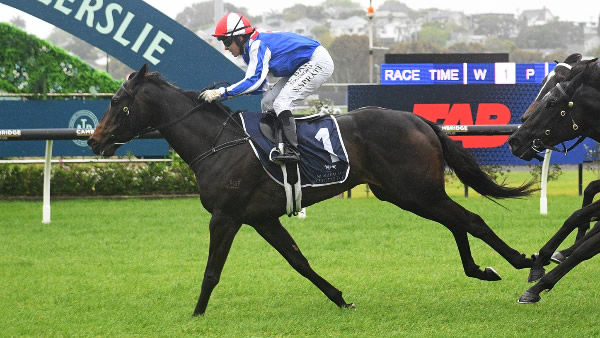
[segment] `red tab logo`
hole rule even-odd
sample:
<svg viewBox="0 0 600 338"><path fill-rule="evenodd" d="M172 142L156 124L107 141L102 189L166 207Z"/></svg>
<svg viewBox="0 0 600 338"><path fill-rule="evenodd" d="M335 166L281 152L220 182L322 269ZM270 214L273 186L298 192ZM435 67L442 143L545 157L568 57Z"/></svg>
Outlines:
<svg viewBox="0 0 600 338"><path fill-rule="evenodd" d="M413 113L423 117L428 120L445 125L505 125L509 124L511 117L511 113L506 105L498 103L482 103L478 104L475 121L473 121L473 115L471 109L471 105L467 103L458 103L454 104L438 103L436 104L414 104L413 109ZM506 143L508 139L509 135L501 135L497 136L451 136L453 140L462 141L464 148L491 148L498 147Z"/></svg>

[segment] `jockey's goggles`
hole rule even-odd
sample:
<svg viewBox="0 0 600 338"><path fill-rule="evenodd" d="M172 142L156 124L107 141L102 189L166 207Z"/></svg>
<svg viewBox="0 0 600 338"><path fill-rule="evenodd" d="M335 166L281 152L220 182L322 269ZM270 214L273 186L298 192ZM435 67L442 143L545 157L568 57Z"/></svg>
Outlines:
<svg viewBox="0 0 600 338"><path fill-rule="evenodd" d="M227 36L225 37L219 37L218 40L222 42L224 42L223 43L225 47L229 47L232 44L233 40L233 36Z"/></svg>

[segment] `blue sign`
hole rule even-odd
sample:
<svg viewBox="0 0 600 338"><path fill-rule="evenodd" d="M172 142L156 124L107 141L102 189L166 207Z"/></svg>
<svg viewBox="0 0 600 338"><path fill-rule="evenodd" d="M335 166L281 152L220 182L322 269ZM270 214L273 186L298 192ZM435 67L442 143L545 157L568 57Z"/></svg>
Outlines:
<svg viewBox="0 0 600 338"><path fill-rule="evenodd" d="M108 53L136 71L144 64L149 63L151 71L159 71L171 82L182 88L199 90L217 82L226 81L232 83L237 82L244 76L244 72L206 42L186 28L141 0L118 1L114 0L99 1L29 0L0 0L0 2L26 12L70 33ZM227 103L234 109L260 110L260 97L255 96L239 97Z"/></svg>
<svg viewBox="0 0 600 338"><path fill-rule="evenodd" d="M405 85L410 84L414 85L421 84L463 84L464 72L463 64L381 64L381 84L401 84Z"/></svg>
<svg viewBox="0 0 600 338"><path fill-rule="evenodd" d="M434 64L430 63L414 64L381 64L381 84L386 85L427 85L450 84L511 84L530 83L539 84L550 71L555 67L555 63L541 63L519 64L508 62L504 63L470 64L467 63L457 64Z"/></svg>
<svg viewBox="0 0 600 338"><path fill-rule="evenodd" d="M516 64L516 83L534 83L538 84L542 82L546 75L554 68L555 64L552 64L551 69L548 63L537 63L533 64Z"/></svg>
<svg viewBox="0 0 600 338"><path fill-rule="evenodd" d="M80 130L93 130L101 119L111 100L61 101L3 101L0 111L0 128L10 130L25 129L74 128ZM138 139L120 147L114 155L121 156L129 154L137 156L163 156L168 154L169 150L168 143L163 139L140 140ZM45 141L16 141L0 142L0 157L20 157L45 156ZM85 139L76 139L74 140L55 140L53 146L53 156L95 156L87 144Z"/></svg>
<svg viewBox="0 0 600 338"><path fill-rule="evenodd" d="M536 96L540 86L536 83L504 85L486 84L468 86L462 85L385 86L379 85L353 85L348 87L348 111L367 106L378 106L387 108L412 112L434 122L445 125L497 125L520 124L520 117ZM524 161L513 155L507 143L509 135L452 136L453 139L459 141L474 154L480 164L520 165L537 163ZM559 153L552 154L552 163L561 164L575 164L584 162L587 158L584 145L596 149L598 143L588 138L583 144L570 151L567 156ZM567 148L576 141L566 142Z"/></svg>
<svg viewBox="0 0 600 338"><path fill-rule="evenodd" d="M495 80L494 73L495 68L493 64L467 64L467 79L466 83L471 84L493 84Z"/></svg>

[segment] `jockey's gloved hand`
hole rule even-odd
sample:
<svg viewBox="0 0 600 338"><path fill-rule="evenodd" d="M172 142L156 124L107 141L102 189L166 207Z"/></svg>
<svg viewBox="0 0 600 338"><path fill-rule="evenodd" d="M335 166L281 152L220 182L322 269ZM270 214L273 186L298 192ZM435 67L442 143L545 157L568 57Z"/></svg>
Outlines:
<svg viewBox="0 0 600 338"><path fill-rule="evenodd" d="M225 92L225 87L219 87L221 88L213 89L208 89L204 91L200 94L200 98L210 103L222 97Z"/></svg>

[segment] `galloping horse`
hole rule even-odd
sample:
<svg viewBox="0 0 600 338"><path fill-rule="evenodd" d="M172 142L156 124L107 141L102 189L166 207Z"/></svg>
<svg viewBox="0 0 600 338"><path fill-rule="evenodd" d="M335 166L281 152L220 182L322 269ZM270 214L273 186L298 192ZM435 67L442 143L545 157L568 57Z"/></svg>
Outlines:
<svg viewBox="0 0 600 338"><path fill-rule="evenodd" d="M212 215L209 226L210 236L208 259L199 298L193 315L204 314L211 294L219 280L223 267L235 236L242 224L250 225L287 260L294 269L314 284L338 307L354 307L343 299L342 293L314 271L290 235L283 227L278 218L286 212L284 190L267 175L253 153L248 137L241 128L239 115L231 113L220 103L209 103L198 101L198 92L184 91L161 79L159 73L149 73L145 64L139 71L131 75L114 95L109 106L88 143L95 153L110 156L122 144L152 128L157 129L173 148L188 164L195 174L202 204ZM467 210L449 198L444 189L445 162L461 180L484 196L499 198L528 196L531 192L530 183L517 187L498 185L482 171L473 156L458 143L453 141L436 126L412 113L369 107L336 117L347 151L350 164L349 176L342 184L306 187L303 191L303 205L307 206L335 196L359 184L368 183L376 197L425 218L439 222L451 231L457 244L464 271L467 276L489 281L500 280L500 276L491 268L482 269L475 263L470 250L468 234L481 239L517 269L530 268L533 260L504 243L479 216Z"/></svg>
<svg viewBox="0 0 600 338"><path fill-rule="evenodd" d="M536 97L524 112L521 118L521 122L525 122L530 116L541 109L540 105L544 96L559 83L565 81L574 66L582 60L582 55L578 53L573 53L566 58L563 62L557 63L555 67L543 80L539 91ZM584 195L582 207L584 207L592 202L595 196L600 190L600 180L590 182L584 191ZM554 263L560 263L576 249L576 244L570 247L554 253L551 258ZM575 241L579 241L585 234L590 227L589 223L579 225ZM542 277L533 275L530 281L534 281ZM542 157L536 154L533 156L542 161Z"/></svg>
<svg viewBox="0 0 600 338"><path fill-rule="evenodd" d="M600 64L594 59L578 62L564 81L557 83L540 101L537 108L515 133L508 140L513 154L525 160L531 160L536 152L546 149L556 149L554 146L562 142L579 137L589 137L600 142ZM567 273L579 263L592 257L600 252L600 222L596 224L584 237L576 241L574 251L562 262L546 275L543 267L548 263L554 251L575 228L587 224L600 216L600 201L591 202L591 198L582 208L574 212L564 223L557 233L540 249L530 273L530 281L539 279L539 282L527 290L519 299L519 303L534 303L540 300L539 292L549 290Z"/></svg>

